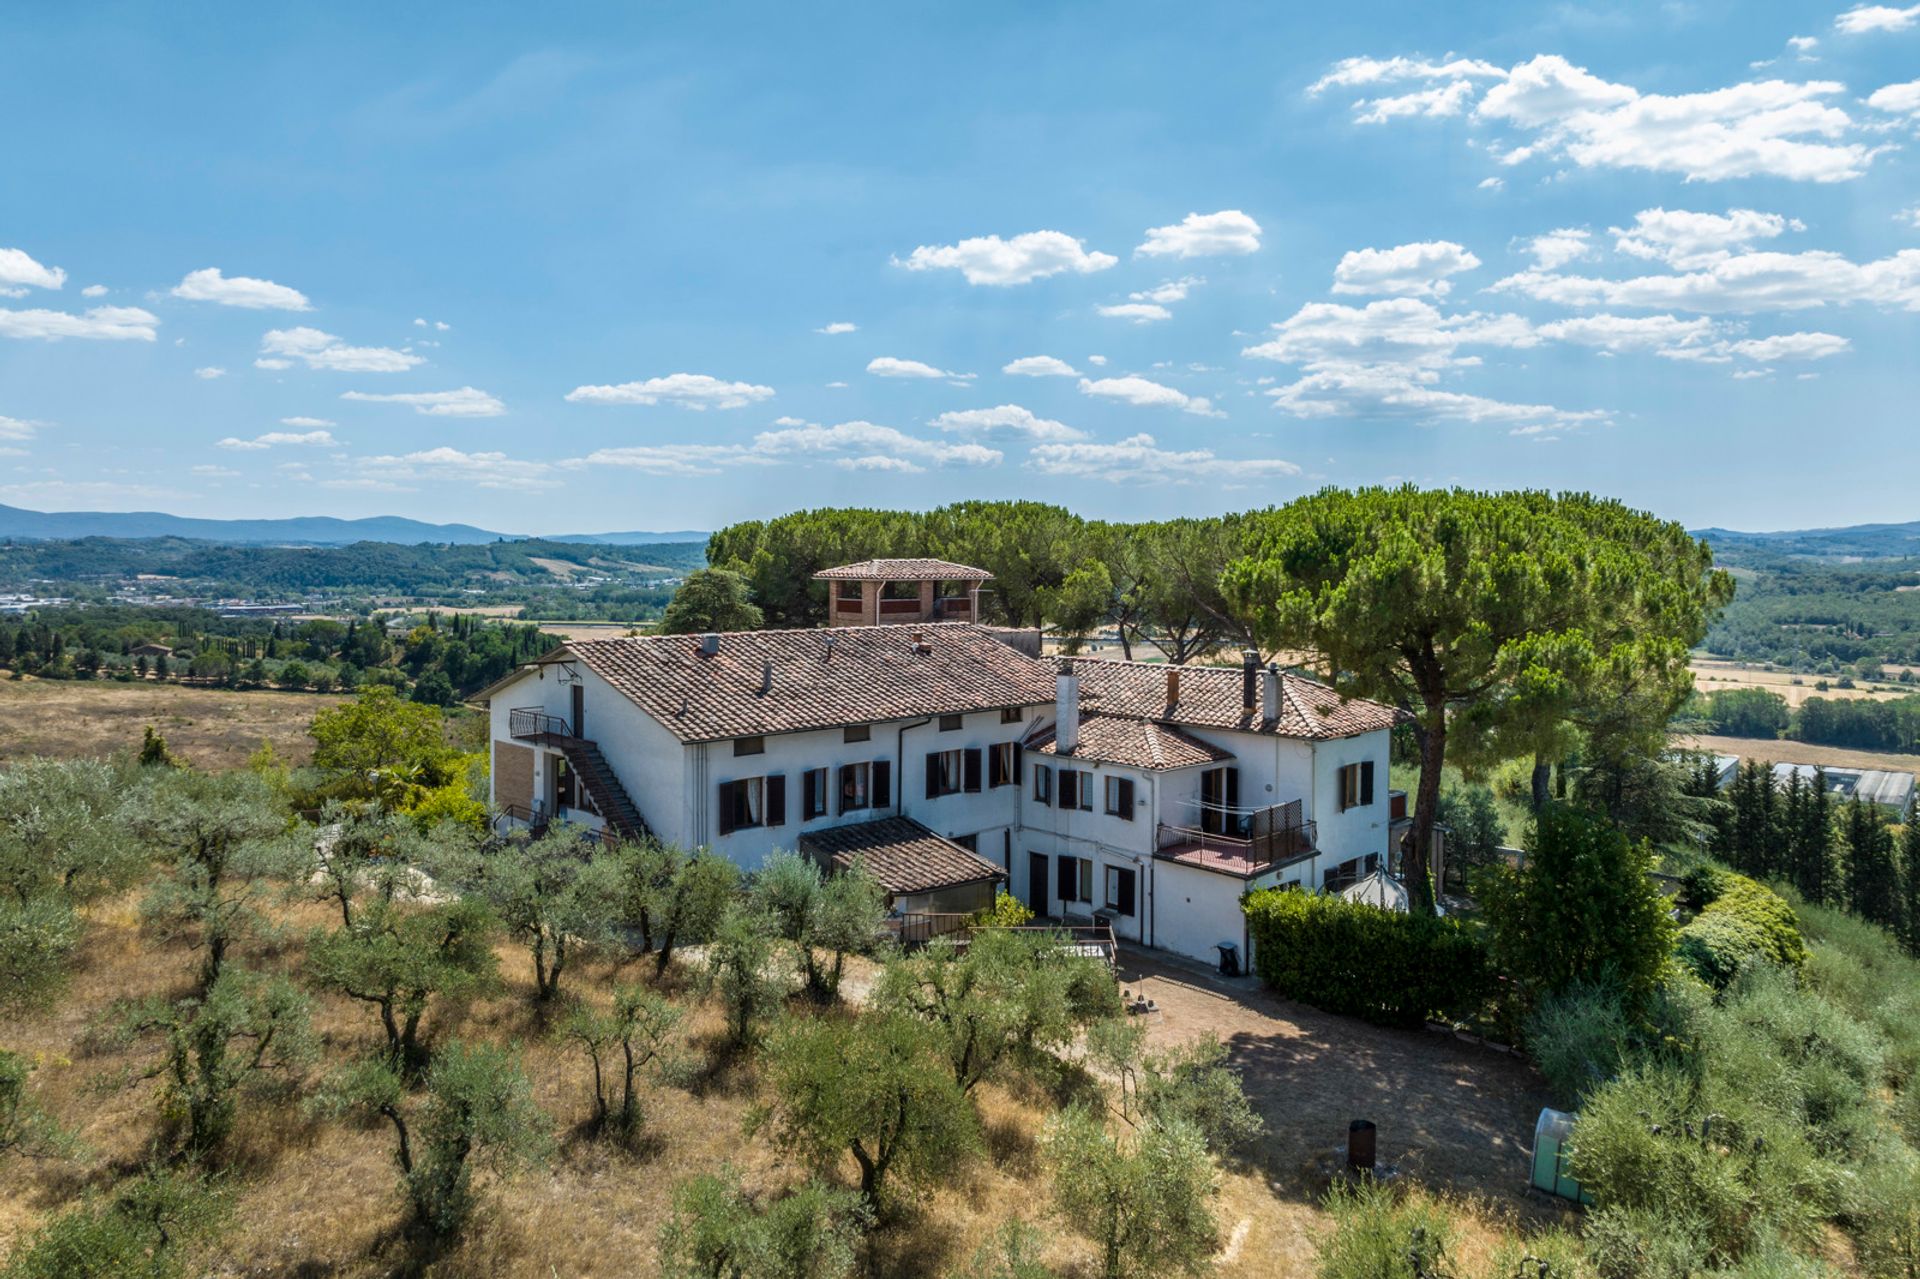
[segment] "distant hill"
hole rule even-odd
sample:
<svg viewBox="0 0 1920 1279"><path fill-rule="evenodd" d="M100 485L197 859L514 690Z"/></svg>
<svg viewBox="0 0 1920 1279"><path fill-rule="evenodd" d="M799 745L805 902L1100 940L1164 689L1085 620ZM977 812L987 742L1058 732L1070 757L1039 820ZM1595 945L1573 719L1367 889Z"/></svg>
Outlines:
<svg viewBox="0 0 1920 1279"><path fill-rule="evenodd" d="M0 538L42 541L98 537L118 539L183 538L227 544L341 546L370 541L408 545L425 543L471 545L529 538L529 534L492 531L465 524L438 524L394 516L343 519L325 516L232 520L191 518L156 512L40 512L0 504ZM602 534L570 534L541 540L566 543L630 546L706 541L706 532L684 530L659 533L634 531Z"/></svg>
<svg viewBox="0 0 1920 1279"><path fill-rule="evenodd" d="M1834 528L1764 532L1748 532L1715 528L1695 530L1693 535L1705 540L1719 552L1749 552L1769 555L1858 560L1920 556L1920 521L1901 523L1878 523Z"/></svg>

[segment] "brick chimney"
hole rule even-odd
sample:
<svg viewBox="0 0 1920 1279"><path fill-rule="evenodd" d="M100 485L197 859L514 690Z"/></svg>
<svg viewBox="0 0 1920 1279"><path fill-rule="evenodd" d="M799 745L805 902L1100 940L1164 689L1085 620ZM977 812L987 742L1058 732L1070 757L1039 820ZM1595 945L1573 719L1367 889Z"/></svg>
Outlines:
<svg viewBox="0 0 1920 1279"><path fill-rule="evenodd" d="M1166 674L1166 702L1169 707L1177 706L1180 696L1181 670L1179 666L1169 665Z"/></svg>

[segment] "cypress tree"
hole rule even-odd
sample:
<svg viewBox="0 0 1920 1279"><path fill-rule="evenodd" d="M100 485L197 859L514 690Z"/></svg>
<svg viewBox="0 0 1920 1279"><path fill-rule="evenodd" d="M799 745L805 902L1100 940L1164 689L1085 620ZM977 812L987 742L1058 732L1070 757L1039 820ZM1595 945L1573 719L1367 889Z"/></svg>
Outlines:
<svg viewBox="0 0 1920 1279"><path fill-rule="evenodd" d="M1854 914L1885 927L1898 924L1900 891L1891 833L1874 805L1863 801L1856 794L1847 802L1845 820L1847 855L1847 905Z"/></svg>
<svg viewBox="0 0 1920 1279"><path fill-rule="evenodd" d="M1920 956L1920 797L1912 802L1907 815L1902 850L1901 883L1901 939L1909 954Z"/></svg>
<svg viewBox="0 0 1920 1279"><path fill-rule="evenodd" d="M1790 878L1802 895L1812 902L1825 905L1834 898L1832 824L1830 800L1824 768L1816 768L1812 784L1805 789L1797 821L1792 825Z"/></svg>

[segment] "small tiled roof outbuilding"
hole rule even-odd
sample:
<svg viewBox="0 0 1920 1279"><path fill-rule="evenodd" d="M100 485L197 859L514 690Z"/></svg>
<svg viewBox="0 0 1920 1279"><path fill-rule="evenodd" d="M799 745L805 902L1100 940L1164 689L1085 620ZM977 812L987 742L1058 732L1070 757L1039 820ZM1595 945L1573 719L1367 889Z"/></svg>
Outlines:
<svg viewBox="0 0 1920 1279"><path fill-rule="evenodd" d="M1070 758L1148 770L1171 770L1233 760L1234 754L1191 736L1173 725L1125 716L1105 714L1082 715L1078 743ZM1058 755L1054 724L1036 729L1027 739L1026 749L1037 754Z"/></svg>
<svg viewBox="0 0 1920 1279"><path fill-rule="evenodd" d="M1331 740L1394 727L1399 715L1392 707L1360 699L1344 700L1329 686L1291 673L1281 672L1281 714L1271 722L1263 717L1264 671L1256 677L1255 706L1250 712L1243 706L1243 671L1239 668L1185 666L1178 669L1178 701L1168 701L1170 669L1167 665L1085 658L1073 661L1072 670L1080 678L1082 717L1100 713L1156 720L1188 727L1224 729L1316 740Z"/></svg>
<svg viewBox="0 0 1920 1279"><path fill-rule="evenodd" d="M799 848L836 870L846 871L859 859L890 895L898 896L1002 879L1005 873L996 863L945 838L909 818L895 816L802 834Z"/></svg>
<svg viewBox="0 0 1920 1279"><path fill-rule="evenodd" d="M718 652L704 654L700 635L667 635L571 641L541 661L579 660L685 742L709 741L1048 703L1055 698L1053 667L1021 654L985 629L963 622L725 633L718 638Z"/></svg>
<svg viewBox="0 0 1920 1279"><path fill-rule="evenodd" d="M819 571L814 576L815 580L843 581L847 580L888 582L937 580L942 581L987 581L992 579L992 573L979 568L937 559L875 559Z"/></svg>

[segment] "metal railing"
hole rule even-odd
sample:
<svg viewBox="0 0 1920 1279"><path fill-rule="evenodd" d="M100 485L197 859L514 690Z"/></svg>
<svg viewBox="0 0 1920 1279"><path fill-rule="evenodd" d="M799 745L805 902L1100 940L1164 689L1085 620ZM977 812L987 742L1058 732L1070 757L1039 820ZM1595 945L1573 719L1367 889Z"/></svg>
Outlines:
<svg viewBox="0 0 1920 1279"><path fill-rule="evenodd" d="M549 714L541 707L528 708L512 708L509 712L509 734L516 739L530 739L550 736L573 737L571 726L566 719Z"/></svg>
<svg viewBox="0 0 1920 1279"><path fill-rule="evenodd" d="M885 926L903 948L917 948L937 940L950 939L950 943L964 949L976 928L1004 926L978 924L978 917L973 914L910 912L887 920ZM1114 961L1117 944L1112 925L1105 923L1068 923L1041 923L1004 927L1004 931L1057 937L1068 952L1101 958L1110 964Z"/></svg>
<svg viewBox="0 0 1920 1279"><path fill-rule="evenodd" d="M1250 810L1227 809L1221 806L1202 806L1201 821L1194 825L1161 822L1157 834L1157 849L1163 853L1200 852L1255 867L1294 860L1314 853L1318 844L1316 822L1304 818L1302 800L1293 800L1284 804Z"/></svg>

